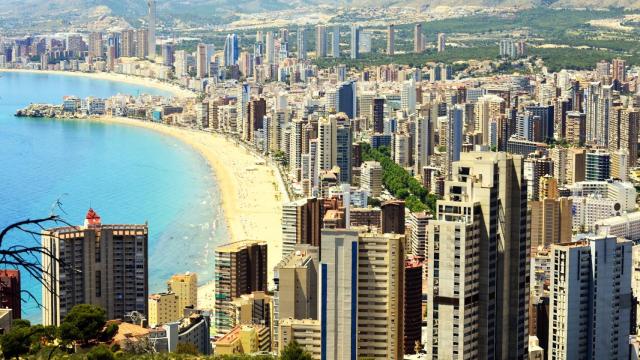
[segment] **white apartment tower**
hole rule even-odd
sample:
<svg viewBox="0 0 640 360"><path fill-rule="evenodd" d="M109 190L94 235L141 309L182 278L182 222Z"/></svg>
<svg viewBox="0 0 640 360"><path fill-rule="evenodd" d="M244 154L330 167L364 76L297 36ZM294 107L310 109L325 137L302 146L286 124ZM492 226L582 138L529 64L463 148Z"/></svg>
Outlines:
<svg viewBox="0 0 640 360"><path fill-rule="evenodd" d="M627 359L629 355L629 340L631 309L632 242L624 239L608 236L589 236L578 242L551 245L551 269L549 319L549 341L547 352L549 360L564 359Z"/></svg>

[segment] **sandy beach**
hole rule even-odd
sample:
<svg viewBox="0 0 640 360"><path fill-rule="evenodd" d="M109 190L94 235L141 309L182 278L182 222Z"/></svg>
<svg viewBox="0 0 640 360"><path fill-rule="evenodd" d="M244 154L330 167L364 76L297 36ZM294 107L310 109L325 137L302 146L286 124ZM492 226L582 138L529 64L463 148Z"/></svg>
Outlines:
<svg viewBox="0 0 640 360"><path fill-rule="evenodd" d="M273 267L280 261L282 249L281 216L282 203L286 200L286 193L279 179L277 169L269 164L265 164L264 160L222 135L175 127L144 121L125 118L104 117L95 119L95 121L146 128L171 136L187 144L200 153L212 169L221 194L223 211L231 241L247 240L264 240L268 242L268 263L269 279L272 278ZM205 308L213 308L213 283L199 287L199 306Z"/></svg>
<svg viewBox="0 0 640 360"><path fill-rule="evenodd" d="M195 97L196 94L177 85L153 79L136 76L104 72L97 72L93 73L83 72L61 71L40 70L18 69L0 69L0 73L5 72L14 72L56 75L73 76L89 78L93 79L120 82L135 85L149 87L164 91L171 92L174 96L183 98L188 97Z"/></svg>

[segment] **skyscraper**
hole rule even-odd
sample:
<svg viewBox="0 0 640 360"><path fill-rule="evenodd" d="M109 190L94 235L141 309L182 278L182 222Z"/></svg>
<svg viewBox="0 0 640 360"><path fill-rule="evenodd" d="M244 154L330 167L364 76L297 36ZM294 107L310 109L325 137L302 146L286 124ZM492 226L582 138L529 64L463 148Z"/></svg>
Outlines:
<svg viewBox="0 0 640 360"><path fill-rule="evenodd" d="M382 134L384 131L384 109L385 99L383 98L377 97L373 99L372 108L372 119L374 132Z"/></svg>
<svg viewBox="0 0 640 360"><path fill-rule="evenodd" d="M382 213L381 217L382 227L382 233L386 233L405 234L405 202L401 200L390 200L382 203L381 208Z"/></svg>
<svg viewBox="0 0 640 360"><path fill-rule="evenodd" d="M206 56L207 53L205 44L198 44L197 48L196 61L196 78L201 79L206 78L208 74L208 62Z"/></svg>
<svg viewBox="0 0 640 360"><path fill-rule="evenodd" d="M355 81L347 81L341 84L340 84L337 90L337 112L342 112L346 114L349 119L354 119L356 114L357 104L357 85Z"/></svg>
<svg viewBox="0 0 640 360"><path fill-rule="evenodd" d="M236 33L228 34L226 38L224 48L224 65L228 67L233 65L237 65L239 56L239 39Z"/></svg>
<svg viewBox="0 0 640 360"><path fill-rule="evenodd" d="M332 37L331 56L334 58L339 58L340 56L340 27L339 25L335 25L332 30Z"/></svg>
<svg viewBox="0 0 640 360"><path fill-rule="evenodd" d="M387 30L387 55L394 55L395 43L395 28L394 24L389 24Z"/></svg>
<svg viewBox="0 0 640 360"><path fill-rule="evenodd" d="M350 184L352 179L352 154L353 132L350 119L342 113L336 115L337 120L336 125L336 164L340 170L340 182Z"/></svg>
<svg viewBox="0 0 640 360"><path fill-rule="evenodd" d="M155 0L148 0L148 55L150 59L154 59L156 55L156 7Z"/></svg>
<svg viewBox="0 0 640 360"><path fill-rule="evenodd" d="M235 310L232 301L244 294L249 294L255 291L267 291L267 243L258 241L240 241L217 247L215 253L215 326L219 334L225 334L236 325Z"/></svg>
<svg viewBox="0 0 640 360"><path fill-rule="evenodd" d="M307 53L306 44L306 29L302 27L298 29L297 36L297 58L300 60L306 59L307 56L306 51Z"/></svg>
<svg viewBox="0 0 640 360"><path fill-rule="evenodd" d="M357 324L358 320L358 232L347 230L323 230L321 244L319 304L319 315L322 335L321 344L322 359L331 360L354 360L358 359L357 347L358 343Z"/></svg>
<svg viewBox="0 0 640 360"><path fill-rule="evenodd" d="M161 46L162 53L162 57L163 61L162 64L169 67L172 66L175 61L175 45L172 43L166 43Z"/></svg>
<svg viewBox="0 0 640 360"><path fill-rule="evenodd" d="M92 61L98 58L102 58L104 54L103 47L103 41L101 32L94 32L89 35L88 54L89 59Z"/></svg>
<svg viewBox="0 0 640 360"><path fill-rule="evenodd" d="M401 93L401 108L404 113L408 115L414 114L416 110L416 94L417 96L415 79L411 79L404 82L402 86Z"/></svg>
<svg viewBox="0 0 640 360"><path fill-rule="evenodd" d="M632 242L621 238L602 236L591 236L576 242L552 245L551 250L552 268L550 281L549 330L548 359L629 359L629 337L631 313L631 286Z"/></svg>
<svg viewBox="0 0 640 360"><path fill-rule="evenodd" d="M76 304L92 304L104 308L108 319L123 318L126 313L134 310L147 315L148 271L147 255L148 229L147 225L107 225L101 223L101 218L90 208L83 226L54 228L44 231L42 237L42 246L56 256L61 262L55 261L44 255L42 261L44 283L43 292L43 325L59 325L61 321Z"/></svg>
<svg viewBox="0 0 640 360"><path fill-rule="evenodd" d="M320 246L320 230L322 226L322 200L315 198L307 198L283 204L282 216L283 250L283 256L286 256L294 250L295 245L300 244L306 244L316 246Z"/></svg>
<svg viewBox="0 0 640 360"><path fill-rule="evenodd" d="M603 181L609 179L610 175L610 153L606 151L602 150L593 150L586 153L585 160L585 180L590 181Z"/></svg>
<svg viewBox="0 0 640 360"><path fill-rule="evenodd" d="M351 42L350 57L352 59L357 59L359 58L359 54L360 32L360 27L354 24L351 27L351 39L350 44Z"/></svg>
<svg viewBox="0 0 640 360"><path fill-rule="evenodd" d="M442 33L438 33L437 38L437 51L440 52L444 52L446 48L446 34Z"/></svg>
<svg viewBox="0 0 640 360"><path fill-rule="evenodd" d="M469 152L461 154L460 161L452 163L451 180L445 182L444 200L438 200L436 220L429 224L429 259L436 259L435 252L439 252L440 260L428 264L428 278L438 282L439 286L430 290L439 292L427 297L434 303L427 305L428 310L439 308L437 322L434 314L426 316L430 322L426 350L435 355L452 356L454 350L461 358L465 353L478 352L470 358L525 358L528 350L527 335L529 278L526 189L523 179L523 160L521 156L498 152ZM454 339L459 331L458 349L452 348L445 339ZM455 305L465 302L464 309L458 306L458 315L454 316ZM473 301L468 312L465 298ZM465 334L472 334L472 338L467 340ZM461 256L454 255L459 247ZM452 325L458 321L458 328Z"/></svg>
<svg viewBox="0 0 640 360"><path fill-rule="evenodd" d="M275 62L275 49L274 36L273 31L267 31L266 35L265 50L265 58L266 64L274 64Z"/></svg>
<svg viewBox="0 0 640 360"><path fill-rule="evenodd" d="M447 136L447 144L446 148L447 154L447 170L450 171L452 163L459 160L462 149L463 121L464 108L460 105L456 105L449 109Z"/></svg>
<svg viewBox="0 0 640 360"><path fill-rule="evenodd" d="M122 30L121 39L121 56L126 57L132 57L136 55L135 48L135 33L133 29Z"/></svg>
<svg viewBox="0 0 640 360"><path fill-rule="evenodd" d="M422 24L416 24L414 28L414 52L416 53L420 53L424 51L423 42Z"/></svg>
<svg viewBox="0 0 640 360"><path fill-rule="evenodd" d="M416 344L422 344L422 321L423 317L422 304L422 283L423 263L422 258L414 256L409 256L405 262L404 287L404 318L403 322L404 328L404 354L415 354Z"/></svg>
<svg viewBox="0 0 640 360"><path fill-rule="evenodd" d="M148 56L149 45L149 34L148 29L137 29L136 32L136 57L143 59Z"/></svg>
<svg viewBox="0 0 640 360"><path fill-rule="evenodd" d="M316 25L316 58L323 58L327 56L327 34L325 25Z"/></svg>
<svg viewBox="0 0 640 360"><path fill-rule="evenodd" d="M358 358L387 359L402 360L404 353L404 319L405 251L404 247L405 239L404 234L385 234L361 232L358 234L357 285L357 350Z"/></svg>

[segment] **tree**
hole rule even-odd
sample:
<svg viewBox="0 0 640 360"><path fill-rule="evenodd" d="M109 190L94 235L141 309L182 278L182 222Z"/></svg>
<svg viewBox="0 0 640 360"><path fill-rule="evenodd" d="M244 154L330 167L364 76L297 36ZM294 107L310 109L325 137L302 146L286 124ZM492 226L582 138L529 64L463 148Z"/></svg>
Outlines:
<svg viewBox="0 0 640 360"><path fill-rule="evenodd" d="M301 347L296 341L293 341L286 345L286 346L283 350L280 355L280 360L312 360L311 354Z"/></svg>
<svg viewBox="0 0 640 360"><path fill-rule="evenodd" d="M0 337L0 344L4 358L9 359L14 358L18 359L20 356L28 353L31 345L31 329L27 326L20 326L13 328L7 333Z"/></svg>
<svg viewBox="0 0 640 360"><path fill-rule="evenodd" d="M26 219L18 221L7 226L0 231L0 268L14 268L28 274L42 285L44 289L55 294L55 289L51 288L45 280L44 276L48 270L42 268L41 258L46 257L50 258L53 263L57 263L61 266L67 266L59 260L51 250L42 247L40 239L41 233L47 227L51 227L63 225L72 226L57 215L53 214L47 217L34 219ZM28 245L25 240L13 241L16 245L7 245L8 237L15 232L30 235L37 245ZM33 301L39 306L41 306L36 297L30 292L26 290L22 290L22 294ZM54 204L54 207L62 210L60 200Z"/></svg>
<svg viewBox="0 0 640 360"><path fill-rule="evenodd" d="M111 360L115 359L115 356L107 346L103 344L101 344L91 349L87 354L87 360Z"/></svg>
<svg viewBox="0 0 640 360"><path fill-rule="evenodd" d="M86 304L80 304L73 307L63 320L59 328L60 335L60 339L66 342L78 341L86 344L90 340L96 339L99 335L104 327L106 322L106 314L105 310L97 306Z"/></svg>

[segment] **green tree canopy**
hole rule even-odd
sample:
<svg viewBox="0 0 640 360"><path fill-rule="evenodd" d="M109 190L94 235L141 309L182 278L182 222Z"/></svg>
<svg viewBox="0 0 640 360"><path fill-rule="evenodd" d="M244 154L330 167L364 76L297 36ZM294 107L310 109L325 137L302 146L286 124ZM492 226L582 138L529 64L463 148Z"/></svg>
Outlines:
<svg viewBox="0 0 640 360"><path fill-rule="evenodd" d="M280 355L280 360L312 360L311 354L301 347L296 341L292 341L284 348Z"/></svg>
<svg viewBox="0 0 640 360"><path fill-rule="evenodd" d="M60 339L66 342L79 341L86 344L90 340L96 339L104 327L106 322L106 314L105 310L97 306L86 304L80 304L73 307L63 320L59 328Z"/></svg>

